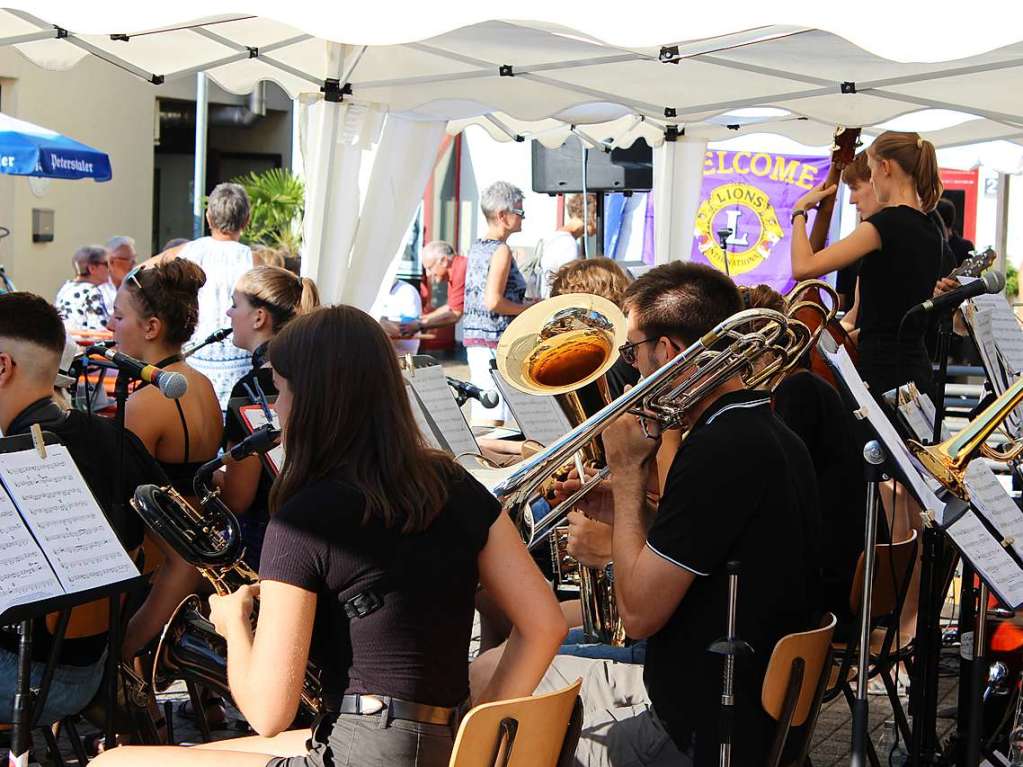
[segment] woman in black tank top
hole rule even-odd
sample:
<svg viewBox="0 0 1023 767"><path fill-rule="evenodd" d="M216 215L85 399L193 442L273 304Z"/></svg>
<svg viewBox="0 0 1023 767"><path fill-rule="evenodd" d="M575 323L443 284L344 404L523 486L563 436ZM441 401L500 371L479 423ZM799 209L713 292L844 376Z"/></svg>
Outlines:
<svg viewBox="0 0 1023 767"><path fill-rule="evenodd" d="M872 186L882 209L860 223L849 236L814 254L806 232L806 211L837 190L835 186L813 189L798 201L793 212L791 259L794 279L817 277L859 262L859 371L875 397L880 398L884 392L908 381L914 381L922 392L930 392L932 380L930 360L924 342L926 326L915 318L903 323L903 317L911 307L930 298L940 274L944 239L926 214L934 208L942 192L934 146L915 133L887 131L879 136L866 151Z"/></svg>
<svg viewBox="0 0 1023 767"><path fill-rule="evenodd" d="M181 358L182 345L191 337L198 319L198 291L205 281L205 275L200 267L189 261L177 259L155 266L138 268L127 274L116 296L111 329L120 352L186 377L188 384L187 392L177 400L167 399L155 386L144 386L135 390L128 399L125 412L125 424L142 442L167 473L173 486L187 498L193 497L192 480L198 467L218 454L222 436L222 416L215 392L208 379Z"/></svg>

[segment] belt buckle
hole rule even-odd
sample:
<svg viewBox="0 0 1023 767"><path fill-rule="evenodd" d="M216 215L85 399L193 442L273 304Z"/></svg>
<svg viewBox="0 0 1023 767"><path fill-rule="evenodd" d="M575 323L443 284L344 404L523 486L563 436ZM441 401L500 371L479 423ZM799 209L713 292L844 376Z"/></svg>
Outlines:
<svg viewBox="0 0 1023 767"><path fill-rule="evenodd" d="M373 695L359 695L359 714L374 714L379 712L386 707L385 702L378 697Z"/></svg>

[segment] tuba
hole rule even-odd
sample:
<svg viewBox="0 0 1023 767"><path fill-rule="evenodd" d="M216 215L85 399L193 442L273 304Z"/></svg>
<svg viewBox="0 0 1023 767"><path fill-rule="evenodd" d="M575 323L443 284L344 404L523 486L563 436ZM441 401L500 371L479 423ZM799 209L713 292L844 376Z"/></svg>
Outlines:
<svg viewBox="0 0 1023 767"><path fill-rule="evenodd" d="M200 502L200 511L195 510L174 488L144 485L137 488L130 504L148 526L209 581L218 595L228 595L242 586L258 583L258 576L242 559L244 552L238 520L219 498L219 491L210 488L211 475L223 465L273 448L281 433L268 425L260 428L225 454L204 464L194 476L194 491ZM202 601L193 593L179 604L160 636L152 667L151 687L161 692L177 679L196 682L229 699L231 695L228 683L226 643L202 612ZM300 701L303 708L315 716L321 709L321 693L318 669L311 663L307 668Z"/></svg>
<svg viewBox="0 0 1023 767"><path fill-rule="evenodd" d="M625 342L625 317L612 301L590 294L565 294L542 302L520 314L503 333L496 354L498 369L508 383L528 395L552 395L574 428L612 401L604 374L618 359L618 347ZM583 627L587 639L617 646L623 646L626 640L623 624L617 614L612 585L601 570L581 566L567 554L567 525L551 529L547 536L537 536L533 543L549 542L556 581L578 587L582 609ZM580 447L574 455L591 466L603 467L605 463L603 447L597 436ZM569 459L552 474L551 479L563 477L576 464Z"/></svg>

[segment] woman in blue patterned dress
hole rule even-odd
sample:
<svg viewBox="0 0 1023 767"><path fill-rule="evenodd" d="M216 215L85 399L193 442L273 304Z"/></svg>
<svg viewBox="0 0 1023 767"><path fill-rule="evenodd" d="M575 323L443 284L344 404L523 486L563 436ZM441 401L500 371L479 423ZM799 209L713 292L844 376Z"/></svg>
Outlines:
<svg viewBox="0 0 1023 767"><path fill-rule="evenodd" d="M489 226L483 238L475 242L469 250L465 286L465 302L463 318L463 342L466 348L472 384L484 389L492 389L494 384L489 370L501 335L514 317L522 312L530 303L525 301L526 281L514 260L507 242L509 236L521 230L524 215L522 191L510 183L499 181L485 189L481 198L481 208ZM486 409L475 399L472 403L472 422L498 426L508 420L509 412L503 402L494 408Z"/></svg>

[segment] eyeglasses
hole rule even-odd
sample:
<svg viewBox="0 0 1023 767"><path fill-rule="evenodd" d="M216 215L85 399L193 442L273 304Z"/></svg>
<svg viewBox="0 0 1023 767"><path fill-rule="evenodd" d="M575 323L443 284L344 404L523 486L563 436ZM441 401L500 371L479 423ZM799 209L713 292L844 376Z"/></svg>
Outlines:
<svg viewBox="0 0 1023 767"><path fill-rule="evenodd" d="M511 208L507 212L518 215L521 218L525 219L525 213L524 209L520 208Z"/></svg>
<svg viewBox="0 0 1023 767"><path fill-rule="evenodd" d="M657 341L659 337L651 337L635 342L627 343L620 346L618 350L621 357L628 365L635 365L636 361L636 350L638 346L648 342Z"/></svg>

